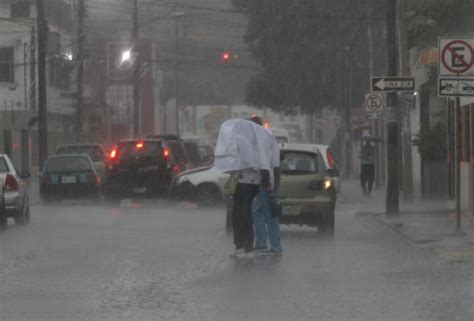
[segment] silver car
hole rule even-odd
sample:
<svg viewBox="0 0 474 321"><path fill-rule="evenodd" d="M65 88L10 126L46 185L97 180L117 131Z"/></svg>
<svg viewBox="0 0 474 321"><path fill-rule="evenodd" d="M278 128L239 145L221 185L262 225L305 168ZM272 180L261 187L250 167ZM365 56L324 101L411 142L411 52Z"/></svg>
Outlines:
<svg viewBox="0 0 474 321"><path fill-rule="evenodd" d="M29 223L30 219L30 207L28 189L27 183L24 181L31 176L28 172L20 173L15 167L7 154L0 154L0 185L3 191L4 207L4 211L0 211L0 228L5 228L7 225L7 219L12 217L17 225L25 225Z"/></svg>

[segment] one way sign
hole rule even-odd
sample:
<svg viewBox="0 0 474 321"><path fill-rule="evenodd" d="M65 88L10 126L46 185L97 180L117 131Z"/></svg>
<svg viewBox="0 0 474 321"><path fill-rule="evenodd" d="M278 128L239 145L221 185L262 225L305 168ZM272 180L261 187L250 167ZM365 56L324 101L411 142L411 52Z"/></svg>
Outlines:
<svg viewBox="0 0 474 321"><path fill-rule="evenodd" d="M407 91L415 91L415 78L387 77L373 77L371 80L371 88L373 92L387 92L396 91L400 92Z"/></svg>

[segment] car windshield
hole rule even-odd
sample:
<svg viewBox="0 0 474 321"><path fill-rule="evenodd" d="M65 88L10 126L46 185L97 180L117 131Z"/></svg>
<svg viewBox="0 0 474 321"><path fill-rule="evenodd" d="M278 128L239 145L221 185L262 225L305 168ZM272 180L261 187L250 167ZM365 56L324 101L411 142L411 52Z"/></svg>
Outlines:
<svg viewBox="0 0 474 321"><path fill-rule="evenodd" d="M104 160L104 155L102 149L98 146L94 146L78 145L76 146L65 146L58 148L57 153L58 155L71 154L83 154L87 155L95 162L100 162Z"/></svg>
<svg viewBox="0 0 474 321"><path fill-rule="evenodd" d="M64 157L55 157L48 160L45 170L46 173L52 173L73 172L83 172L92 171L92 166L90 162L86 157L77 156L66 156Z"/></svg>
<svg viewBox="0 0 474 321"><path fill-rule="evenodd" d="M281 154L280 171L281 169L282 174L289 175L317 174L319 171L317 156L316 154L304 152L286 151L282 151Z"/></svg>

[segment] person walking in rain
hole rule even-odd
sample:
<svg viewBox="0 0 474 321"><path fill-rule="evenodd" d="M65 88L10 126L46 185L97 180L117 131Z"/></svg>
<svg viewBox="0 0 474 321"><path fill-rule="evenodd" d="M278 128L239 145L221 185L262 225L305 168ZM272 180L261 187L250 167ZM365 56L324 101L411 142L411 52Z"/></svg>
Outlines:
<svg viewBox="0 0 474 321"><path fill-rule="evenodd" d="M272 136L273 140L269 141L271 153L271 171L263 171L262 176L262 185L260 190L252 205L253 220L256 238L255 251L257 253L276 255L282 255L282 250L279 223L279 212L276 207L276 197L280 183L280 149L275 138ZM259 117L252 117L252 121L262 126L263 124ZM266 246L269 240L270 249Z"/></svg>
<svg viewBox="0 0 474 321"><path fill-rule="evenodd" d="M234 256L241 258L253 258L254 234L252 214L252 202L262 189L268 189L270 185L272 165L272 143L273 136L266 129L252 121L235 119L224 122L221 126L215 152L215 168L224 172L230 173L237 181L236 187L233 198L232 223L233 227L235 251Z"/></svg>
<svg viewBox="0 0 474 321"><path fill-rule="evenodd" d="M360 162L361 166L360 175L360 183L363 190L363 194L368 197L370 197L372 192L375 176L375 142L367 139L363 139L361 145L361 149L359 155Z"/></svg>

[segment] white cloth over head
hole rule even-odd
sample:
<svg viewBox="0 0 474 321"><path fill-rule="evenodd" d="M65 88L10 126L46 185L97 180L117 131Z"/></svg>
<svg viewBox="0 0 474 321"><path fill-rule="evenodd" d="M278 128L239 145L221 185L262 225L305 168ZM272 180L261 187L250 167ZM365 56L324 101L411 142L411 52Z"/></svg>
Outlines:
<svg viewBox="0 0 474 321"><path fill-rule="evenodd" d="M265 170L272 172L273 168L279 166L279 151L275 140L271 133L263 127L250 121L241 119L233 119L225 122L221 125L215 150L215 158L214 165L216 169L225 172L236 172L244 169Z"/></svg>

